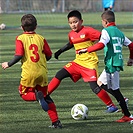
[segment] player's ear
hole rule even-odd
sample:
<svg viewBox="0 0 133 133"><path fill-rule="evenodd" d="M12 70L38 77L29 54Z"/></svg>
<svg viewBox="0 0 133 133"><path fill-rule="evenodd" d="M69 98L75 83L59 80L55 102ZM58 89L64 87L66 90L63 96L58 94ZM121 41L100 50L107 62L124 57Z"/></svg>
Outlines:
<svg viewBox="0 0 133 133"><path fill-rule="evenodd" d="M105 18L104 20L104 21L107 26L108 22Z"/></svg>
<svg viewBox="0 0 133 133"><path fill-rule="evenodd" d="M79 20L82 22L80 23L83 23L83 19Z"/></svg>
<svg viewBox="0 0 133 133"><path fill-rule="evenodd" d="M24 32L26 30L24 28L21 24L21 28Z"/></svg>
<svg viewBox="0 0 133 133"><path fill-rule="evenodd" d="M22 31L23 29L22 24L21 26Z"/></svg>

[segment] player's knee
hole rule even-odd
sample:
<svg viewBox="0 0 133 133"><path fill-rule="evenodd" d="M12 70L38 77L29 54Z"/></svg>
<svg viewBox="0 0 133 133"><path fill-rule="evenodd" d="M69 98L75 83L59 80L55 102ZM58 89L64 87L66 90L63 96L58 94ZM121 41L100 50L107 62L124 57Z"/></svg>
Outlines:
<svg viewBox="0 0 133 133"><path fill-rule="evenodd" d="M55 76L57 79L61 80L67 77L70 77L70 75L67 70L66 70L63 68L57 72Z"/></svg>
<svg viewBox="0 0 133 133"><path fill-rule="evenodd" d="M92 90L95 94L98 94L101 90L102 89L98 86L96 87Z"/></svg>
<svg viewBox="0 0 133 133"><path fill-rule="evenodd" d="M62 80L63 78L63 70L62 69L58 71L55 76L57 79Z"/></svg>
<svg viewBox="0 0 133 133"><path fill-rule="evenodd" d="M94 93L97 94L101 91L101 89L98 85L96 81L92 81L94 82L89 82L91 88Z"/></svg>

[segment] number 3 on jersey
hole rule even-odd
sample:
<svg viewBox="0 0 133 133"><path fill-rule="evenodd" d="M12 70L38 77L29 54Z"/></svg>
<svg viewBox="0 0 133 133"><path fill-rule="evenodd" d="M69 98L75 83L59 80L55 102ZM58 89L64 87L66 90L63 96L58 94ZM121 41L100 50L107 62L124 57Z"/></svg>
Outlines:
<svg viewBox="0 0 133 133"><path fill-rule="evenodd" d="M33 50L32 51L33 56L30 56L31 61L34 62L38 62L40 58L39 54L38 53L38 46L34 44L32 44L29 46L29 50Z"/></svg>

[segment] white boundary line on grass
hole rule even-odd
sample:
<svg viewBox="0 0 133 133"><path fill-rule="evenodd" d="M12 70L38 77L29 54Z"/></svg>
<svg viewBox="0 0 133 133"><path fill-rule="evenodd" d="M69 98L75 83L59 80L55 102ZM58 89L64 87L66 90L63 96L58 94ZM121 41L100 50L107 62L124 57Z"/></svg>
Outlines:
<svg viewBox="0 0 133 133"><path fill-rule="evenodd" d="M48 64L61 63L65 62L64 63L70 62L72 61L67 61L61 60L63 61L56 60L58 61L47 61ZM17 64L21 64L21 62L17 62L19 63L15 63ZM0 65L2 64L1 62Z"/></svg>
<svg viewBox="0 0 133 133"><path fill-rule="evenodd" d="M74 60L69 61L68 59L68 61L64 60L56 60L54 61L47 61L48 64L61 63L65 62L64 63L72 62ZM99 60L100 63L102 61L104 64L104 60ZM20 60L18 63L15 64L21 64ZM2 64L1 62L0 65ZM127 57L127 59L128 59L128 58Z"/></svg>

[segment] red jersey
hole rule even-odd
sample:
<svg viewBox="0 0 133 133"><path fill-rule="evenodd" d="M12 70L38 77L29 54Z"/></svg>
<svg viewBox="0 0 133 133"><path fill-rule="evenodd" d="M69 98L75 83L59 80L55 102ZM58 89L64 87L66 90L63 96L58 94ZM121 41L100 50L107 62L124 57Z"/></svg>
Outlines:
<svg viewBox="0 0 133 133"><path fill-rule="evenodd" d="M78 32L74 32L73 30L68 34L69 38L70 44L74 45L75 51L76 51L87 48L95 44L94 43L94 42L99 40L101 33L101 32L97 30L92 28L93 27L88 27L82 26L82 29ZM98 58L95 52L90 53L86 52L87 53L80 54L76 53L76 57L74 61L76 63L86 68L90 68L91 69L97 68Z"/></svg>

